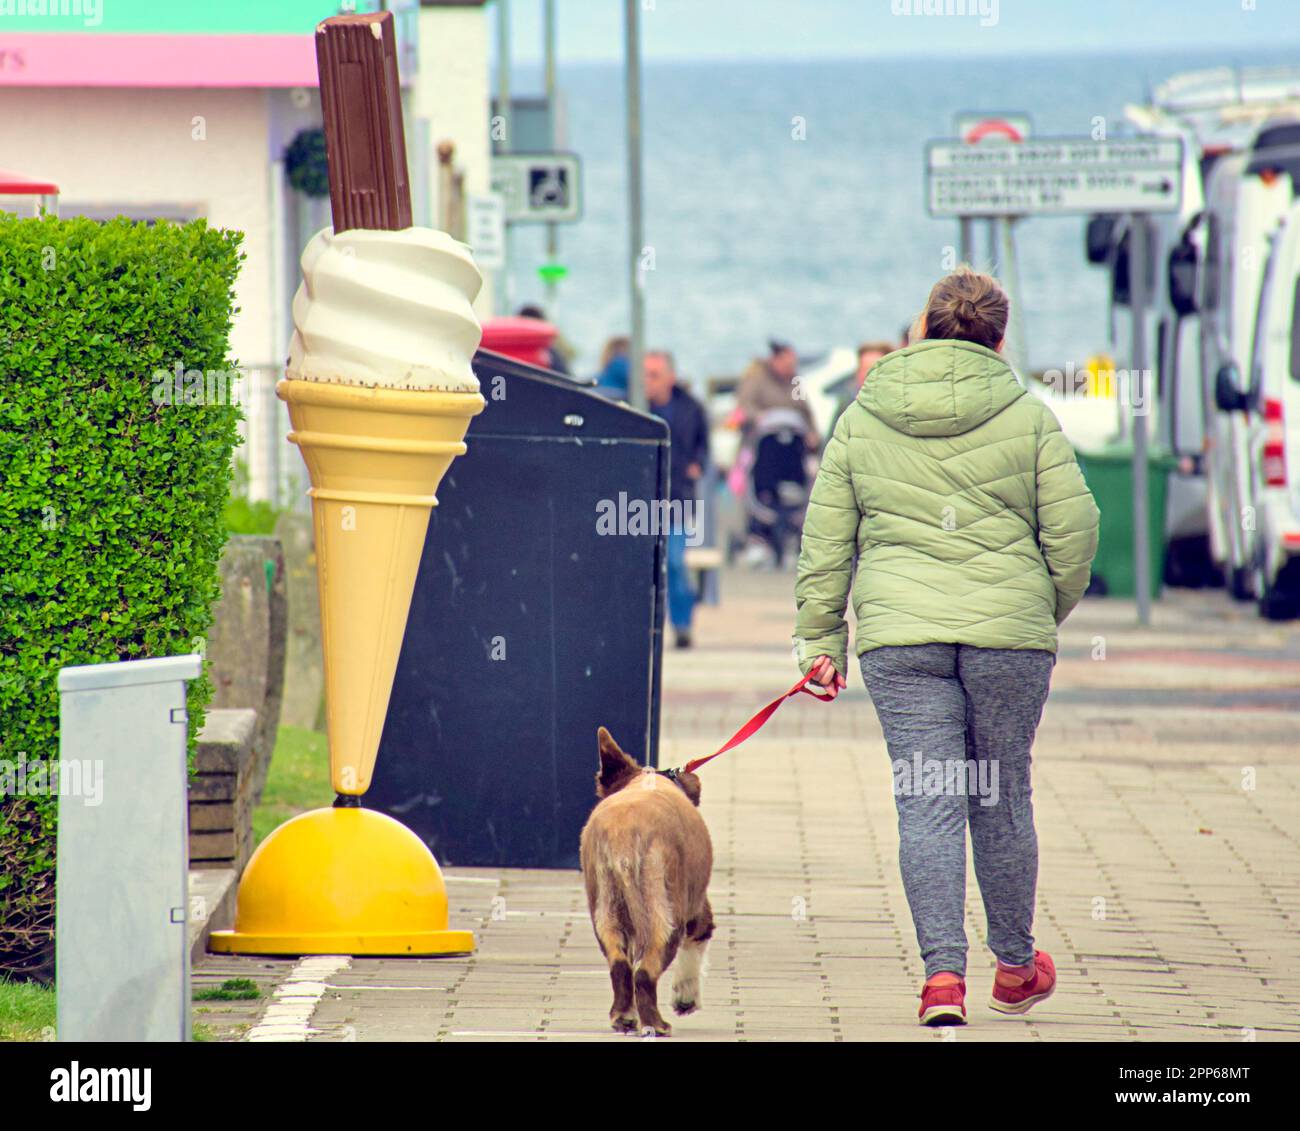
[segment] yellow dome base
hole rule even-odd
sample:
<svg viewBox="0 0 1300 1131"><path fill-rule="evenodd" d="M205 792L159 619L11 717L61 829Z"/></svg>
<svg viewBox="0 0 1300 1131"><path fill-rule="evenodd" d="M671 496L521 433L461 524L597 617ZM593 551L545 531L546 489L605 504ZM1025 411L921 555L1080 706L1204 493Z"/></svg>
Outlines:
<svg viewBox="0 0 1300 1131"><path fill-rule="evenodd" d="M217 953L283 955L423 956L472 953L475 941L471 932L448 929L448 907L444 881L436 860L421 840L398 821L376 811L360 808L324 808L298 815L275 830L253 853L238 889L235 930L212 932L209 947Z"/></svg>

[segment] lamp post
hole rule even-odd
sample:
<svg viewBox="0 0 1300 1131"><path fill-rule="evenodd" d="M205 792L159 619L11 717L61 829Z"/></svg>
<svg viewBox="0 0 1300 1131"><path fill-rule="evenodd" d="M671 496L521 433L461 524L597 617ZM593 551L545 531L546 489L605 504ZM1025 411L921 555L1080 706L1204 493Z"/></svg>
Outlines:
<svg viewBox="0 0 1300 1131"><path fill-rule="evenodd" d="M629 401L632 406L644 410L646 405L641 369L645 347L644 320L644 301L640 263L643 245L640 47L639 38L639 0L626 0L625 15L626 127L629 237L628 270L630 309L630 340L628 385Z"/></svg>

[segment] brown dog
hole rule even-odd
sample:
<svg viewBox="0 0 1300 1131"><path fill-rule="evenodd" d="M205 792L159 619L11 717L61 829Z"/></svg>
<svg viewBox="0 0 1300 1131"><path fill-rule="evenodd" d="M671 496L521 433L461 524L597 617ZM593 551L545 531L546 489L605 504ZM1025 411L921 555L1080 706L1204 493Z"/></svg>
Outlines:
<svg viewBox="0 0 1300 1131"><path fill-rule="evenodd" d="M673 984L673 1009L681 1016L697 1009L704 954L714 926L707 890L712 864L712 847L707 827L698 811L700 784L695 774L681 773L673 777L640 766L620 748L604 727L598 730L600 769L596 779L598 803L581 834L580 855L591 918L600 949L608 961L614 996L610 1017L616 1031L641 1029L668 1036L672 1029L657 1010L657 982L682 949Z"/></svg>

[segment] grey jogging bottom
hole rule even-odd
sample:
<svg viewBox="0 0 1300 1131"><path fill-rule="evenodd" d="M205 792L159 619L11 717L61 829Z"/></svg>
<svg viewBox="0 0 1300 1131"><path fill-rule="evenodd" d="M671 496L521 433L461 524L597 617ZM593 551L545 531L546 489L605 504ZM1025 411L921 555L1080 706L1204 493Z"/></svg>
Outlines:
<svg viewBox="0 0 1300 1131"><path fill-rule="evenodd" d="M1056 655L1044 650L1003 650L951 644L879 647L861 654L861 670L881 723L892 764L899 825L901 870L927 977L943 970L965 975L967 946L964 928L966 826L969 821L975 871L987 916L988 944L995 956L1010 965L1027 965L1035 956L1032 933L1038 858L1031 799L1031 748L1049 688Z"/></svg>

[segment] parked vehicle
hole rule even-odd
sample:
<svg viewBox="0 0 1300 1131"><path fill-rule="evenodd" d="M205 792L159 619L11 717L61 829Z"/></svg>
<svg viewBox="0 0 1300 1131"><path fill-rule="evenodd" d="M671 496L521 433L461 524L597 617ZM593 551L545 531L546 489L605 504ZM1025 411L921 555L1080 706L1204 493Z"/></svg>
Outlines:
<svg viewBox="0 0 1300 1131"><path fill-rule="evenodd" d="M1207 185L1204 258L1199 299L1203 397L1209 408L1206 421L1205 466L1207 481L1207 510L1212 558L1224 569L1232 596L1242 599L1249 597L1247 567L1253 548L1254 527L1246 515L1249 476L1246 461L1246 421L1243 413L1221 411L1215 392L1231 373L1248 373L1268 243L1290 193L1261 192L1262 185L1246 174L1247 154L1238 152L1219 160Z"/></svg>
<svg viewBox="0 0 1300 1131"><path fill-rule="evenodd" d="M1263 307L1261 296L1271 243L1294 198L1291 175L1275 155L1277 127L1265 126L1246 150L1218 161L1207 185L1206 238L1200 303L1203 397L1211 409L1207 418L1206 463L1211 552L1224 569L1233 597L1245 600L1256 594L1254 587L1258 529L1253 503L1250 406L1225 411L1220 392L1248 383L1255 354L1256 331Z"/></svg>
<svg viewBox="0 0 1300 1131"><path fill-rule="evenodd" d="M1154 443L1178 459L1167 489L1165 583L1198 587L1222 581L1211 559L1206 512L1206 483L1202 466L1205 414L1200 384L1199 325L1196 297L1204 207L1205 146L1194 125L1158 106L1127 108L1127 116L1142 137L1177 137L1184 143L1180 210L1147 217L1146 294L1148 365L1153 371L1150 434ZM1119 369L1133 369L1129 352L1132 336L1131 222L1128 216L1093 217L1086 231L1088 261L1106 265L1111 277L1111 338ZM1127 424L1127 410L1121 413L1120 436Z"/></svg>
<svg viewBox="0 0 1300 1131"><path fill-rule="evenodd" d="M1219 373L1215 393L1218 412L1237 421L1246 438L1243 463L1245 512L1253 531L1249 581L1263 615L1276 620L1300 617L1300 202L1293 202L1273 239L1262 286L1250 370L1245 376L1233 365Z"/></svg>
<svg viewBox="0 0 1300 1131"><path fill-rule="evenodd" d="M1152 344L1156 386L1152 432L1155 442L1175 456L1178 464L1170 477L1167 503L1165 582L1177 585L1221 584L1223 572L1237 565L1234 589L1244 596L1251 579L1240 521L1229 521L1241 494L1232 487L1245 471L1230 455L1234 424L1222 420L1213 396L1217 370L1232 358L1243 371L1249 363L1254 314L1270 231L1288 202L1286 191L1270 191L1257 174L1247 174L1251 146L1269 120L1295 114L1300 104L1300 66L1250 68L1220 68L1174 76L1154 90L1150 104L1125 108L1129 125L1138 136L1182 138L1184 151L1181 209L1176 213L1151 215L1148 342ZM1106 264L1111 275L1113 348L1123 369L1131 335L1128 254L1131 238L1126 217L1094 217L1087 227L1088 262Z"/></svg>

